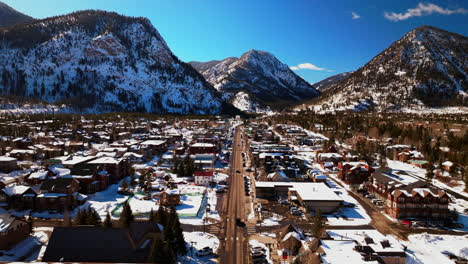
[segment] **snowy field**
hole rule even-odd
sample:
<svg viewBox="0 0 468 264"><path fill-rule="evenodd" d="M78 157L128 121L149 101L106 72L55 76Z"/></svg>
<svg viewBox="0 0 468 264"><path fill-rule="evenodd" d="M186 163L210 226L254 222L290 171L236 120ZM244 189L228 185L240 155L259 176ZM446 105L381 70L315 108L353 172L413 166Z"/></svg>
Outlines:
<svg viewBox="0 0 468 264"><path fill-rule="evenodd" d="M456 263L446 255L453 255L467 259L468 257L468 236L434 235L423 233L424 234L410 235L409 240L406 244L407 248L407 264L420 264L435 263L439 264Z"/></svg>

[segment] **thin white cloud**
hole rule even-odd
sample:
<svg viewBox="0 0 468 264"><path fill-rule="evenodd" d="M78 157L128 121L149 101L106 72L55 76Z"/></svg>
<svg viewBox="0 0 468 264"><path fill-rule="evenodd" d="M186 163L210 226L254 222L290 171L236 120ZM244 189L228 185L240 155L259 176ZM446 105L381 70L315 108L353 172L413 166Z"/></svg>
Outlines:
<svg viewBox="0 0 468 264"><path fill-rule="evenodd" d="M412 8L408 9L405 13L384 12L384 17L389 20L394 21L400 21L408 19L414 17L418 17L430 15L435 13L444 15L461 14L468 14L468 9L463 8L453 9L444 8L432 3L419 3L416 8Z"/></svg>
<svg viewBox="0 0 468 264"><path fill-rule="evenodd" d="M290 69L295 71L296 70L302 70L300 69L306 70L323 71L332 71L325 68L322 68L310 63L302 63L295 66L291 66Z"/></svg>
<svg viewBox="0 0 468 264"><path fill-rule="evenodd" d="M352 16L352 19L357 20L355 19L360 19L361 17L361 16L354 12L351 12Z"/></svg>

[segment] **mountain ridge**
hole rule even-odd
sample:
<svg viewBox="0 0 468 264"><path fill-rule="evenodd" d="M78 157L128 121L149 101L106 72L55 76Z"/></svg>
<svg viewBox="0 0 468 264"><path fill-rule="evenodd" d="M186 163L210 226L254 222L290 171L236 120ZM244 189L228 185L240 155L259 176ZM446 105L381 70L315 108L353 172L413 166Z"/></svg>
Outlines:
<svg viewBox="0 0 468 264"><path fill-rule="evenodd" d="M421 26L410 31L374 57L370 61L341 81L332 85L323 93L322 97L314 101L314 109L321 110L363 110L374 109L379 111L398 110L409 108L452 106L466 106L468 102L466 94L468 90L468 81L467 76L468 66L463 60L466 56L468 44L468 38L464 36L431 26Z"/></svg>
<svg viewBox="0 0 468 264"><path fill-rule="evenodd" d="M233 107L223 101L220 94L190 65L181 61L175 56L159 33L146 18L122 16L114 12L95 10L83 10L64 15L37 20L27 24L13 26L6 29L0 56L5 65L0 65L0 91L5 95L37 97L48 102L69 103L87 111L143 111L159 113L176 113L219 114L225 111L236 111Z"/></svg>

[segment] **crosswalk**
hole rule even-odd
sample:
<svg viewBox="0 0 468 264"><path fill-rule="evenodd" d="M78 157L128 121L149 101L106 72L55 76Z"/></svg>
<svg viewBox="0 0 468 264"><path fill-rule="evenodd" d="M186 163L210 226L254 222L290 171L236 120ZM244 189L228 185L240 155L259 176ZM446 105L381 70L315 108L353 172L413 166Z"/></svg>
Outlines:
<svg viewBox="0 0 468 264"><path fill-rule="evenodd" d="M247 226L247 231L248 235L251 235L256 233L256 226L249 226L251 225Z"/></svg>
<svg viewBox="0 0 468 264"><path fill-rule="evenodd" d="M217 225L210 225L208 231L209 233L214 234L219 234L220 230L220 227Z"/></svg>

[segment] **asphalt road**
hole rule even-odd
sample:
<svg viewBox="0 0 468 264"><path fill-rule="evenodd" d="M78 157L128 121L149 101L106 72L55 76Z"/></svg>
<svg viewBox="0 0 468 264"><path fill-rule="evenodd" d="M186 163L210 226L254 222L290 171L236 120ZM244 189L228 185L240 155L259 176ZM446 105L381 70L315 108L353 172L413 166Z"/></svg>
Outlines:
<svg viewBox="0 0 468 264"><path fill-rule="evenodd" d="M241 223L246 221L245 208L245 199L243 173L244 173L242 156L241 154L244 148L241 137L242 131L241 133L242 128L238 127L236 130L235 137L233 143L233 147L231 163L231 170L230 174L231 178L231 182L227 200L227 205L225 221L225 237L226 241L225 252L225 261L230 264L235 264L246 263L244 253L246 249L245 227L240 226L236 221L236 219L240 219Z"/></svg>

